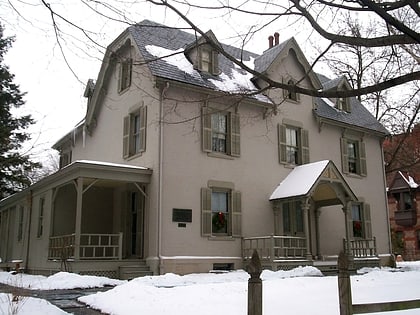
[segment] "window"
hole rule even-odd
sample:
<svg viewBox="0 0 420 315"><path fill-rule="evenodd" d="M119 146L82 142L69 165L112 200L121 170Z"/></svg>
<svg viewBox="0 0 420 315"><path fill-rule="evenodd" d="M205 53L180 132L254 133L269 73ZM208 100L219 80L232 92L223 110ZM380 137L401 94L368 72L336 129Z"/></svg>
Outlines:
<svg viewBox="0 0 420 315"><path fill-rule="evenodd" d="M282 207L283 225L283 233L287 235L298 236L304 236L304 219L303 210L301 206L301 202L297 201L292 202L285 202Z"/></svg>
<svg viewBox="0 0 420 315"><path fill-rule="evenodd" d="M337 109L347 112L350 112L350 106L349 99L347 98L338 98L337 101L336 105Z"/></svg>
<svg viewBox="0 0 420 315"><path fill-rule="evenodd" d="M279 159L280 163L285 164L299 165L309 163L309 140L308 131L298 127L286 125L279 125L278 128L279 150Z"/></svg>
<svg viewBox="0 0 420 315"><path fill-rule="evenodd" d="M215 75L219 74L218 63L218 52L211 49L211 47L203 46L198 48L198 69L205 72Z"/></svg>
<svg viewBox="0 0 420 315"><path fill-rule="evenodd" d="M202 232L202 236L224 236L241 237L241 192L223 187L212 187L210 188L201 188Z"/></svg>
<svg viewBox="0 0 420 315"><path fill-rule="evenodd" d="M71 163L72 157L72 151L67 151L69 152L62 152L60 153L59 164L60 169Z"/></svg>
<svg viewBox="0 0 420 315"><path fill-rule="evenodd" d="M17 234L18 241L21 241L23 237L23 230L24 212L24 208L23 206L19 206L18 219L18 236Z"/></svg>
<svg viewBox="0 0 420 315"><path fill-rule="evenodd" d="M120 65L119 82L118 87L118 91L120 92L126 90L131 85L132 69L132 60L133 59L130 58L123 60Z"/></svg>
<svg viewBox="0 0 420 315"><path fill-rule="evenodd" d="M397 202L397 208L400 212L401 211L413 210L413 199L410 193L411 192L406 191L406 192L395 193L393 194Z"/></svg>
<svg viewBox="0 0 420 315"><path fill-rule="evenodd" d="M284 98L295 102L299 102L300 101L300 97L299 93L293 91L289 91L285 89L283 89L283 96ZM294 86L296 85L296 81L292 79L283 79L284 84L285 83L287 82L287 85Z"/></svg>
<svg viewBox="0 0 420 315"><path fill-rule="evenodd" d="M123 157L126 158L139 154L145 151L146 147L146 132L147 110L146 106L141 106L141 107L127 116L124 117L123 126Z"/></svg>
<svg viewBox="0 0 420 315"><path fill-rule="evenodd" d="M417 245L417 249L420 249L420 229L416 231Z"/></svg>
<svg viewBox="0 0 420 315"><path fill-rule="evenodd" d="M350 174L357 174L363 176L367 176L367 170L366 159L365 146L364 142L346 138L342 138L341 143L342 165L343 173Z"/></svg>
<svg viewBox="0 0 420 315"><path fill-rule="evenodd" d="M39 203L38 223L37 236L38 238L42 236L43 232L43 222L44 212L45 202L45 198L40 198Z"/></svg>
<svg viewBox="0 0 420 315"><path fill-rule="evenodd" d="M367 239L372 237L371 232L371 227L370 208L369 204L365 203L355 203L351 205L351 215L349 216L352 236L355 238L363 238Z"/></svg>
<svg viewBox="0 0 420 315"><path fill-rule="evenodd" d="M233 156L240 156L240 128L239 115L235 113L219 111L214 110L207 107L203 107L202 112L202 143L204 152L215 152Z"/></svg>

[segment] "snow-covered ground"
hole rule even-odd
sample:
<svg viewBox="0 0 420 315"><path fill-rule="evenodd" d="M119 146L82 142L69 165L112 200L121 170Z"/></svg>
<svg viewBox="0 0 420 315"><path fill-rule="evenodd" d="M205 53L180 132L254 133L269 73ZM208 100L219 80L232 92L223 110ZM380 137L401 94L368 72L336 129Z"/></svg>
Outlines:
<svg viewBox="0 0 420 315"><path fill-rule="evenodd" d="M248 274L242 270L219 274L193 274L182 276L171 274L139 278L128 281L119 281L102 277L84 276L61 272L49 277L26 275L12 275L6 272L0 272L0 282L32 289L59 289L100 287L106 285L116 285L113 289L80 298L81 301L106 313L119 315L144 314L186 315L193 314L208 315L216 313L235 315L247 314L247 286ZM302 267L289 271L264 271L261 276L263 280L263 315L288 314L335 315L339 313L337 282L337 276L322 276L317 268L311 267ZM420 262L400 262L397 269L383 268L366 268L359 270L359 274L351 277L353 299L353 303L367 303L416 299L420 299ZM18 315L36 314L49 315L61 315L66 313L45 301L34 298L29 298L20 303ZM0 314L8 314L11 303L11 296L0 292ZM405 315L420 314L420 309L383 313Z"/></svg>

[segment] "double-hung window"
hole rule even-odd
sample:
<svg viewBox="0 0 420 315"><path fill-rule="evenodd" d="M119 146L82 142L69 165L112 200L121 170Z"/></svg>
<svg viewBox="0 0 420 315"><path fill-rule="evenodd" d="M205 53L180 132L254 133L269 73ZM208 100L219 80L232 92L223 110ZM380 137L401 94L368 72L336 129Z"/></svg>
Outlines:
<svg viewBox="0 0 420 315"><path fill-rule="evenodd" d="M405 211L412 210L414 209L413 204L413 199L411 194L409 191L406 191L402 192L392 194L394 195L394 196L397 201L397 209L400 211Z"/></svg>
<svg viewBox="0 0 420 315"><path fill-rule="evenodd" d="M355 238L363 238L367 239L372 237L371 226L370 208L369 204L365 203L353 203L351 206L351 214L349 217L351 229L352 236Z"/></svg>
<svg viewBox="0 0 420 315"><path fill-rule="evenodd" d="M222 236L241 237L241 193L230 188L224 187L207 187L201 189L201 223L202 236Z"/></svg>
<svg viewBox="0 0 420 315"><path fill-rule="evenodd" d="M141 106L136 110L132 112L128 115L124 117L123 124L123 157L126 158L140 154L145 151L146 147L146 133L147 111L147 106Z"/></svg>
<svg viewBox="0 0 420 315"><path fill-rule="evenodd" d="M24 206L19 206L18 209L18 232L17 237L18 241L21 241L23 238L23 233L24 215Z"/></svg>
<svg viewBox="0 0 420 315"><path fill-rule="evenodd" d="M215 75L219 74L218 61L218 52L214 50L209 46L208 45L204 45L198 48L198 58L197 62L198 70L206 72L210 74Z"/></svg>
<svg viewBox="0 0 420 315"><path fill-rule="evenodd" d="M129 88L131 84L132 74L132 61L131 57L126 59L122 60L120 64L120 70L118 80L118 91L121 92Z"/></svg>
<svg viewBox="0 0 420 315"><path fill-rule="evenodd" d="M288 125L284 125L280 124L278 127L279 155L279 159L280 163L285 164L298 165L305 164L309 162L309 138L308 131L299 127Z"/></svg>
<svg viewBox="0 0 420 315"><path fill-rule="evenodd" d="M367 176L367 171L366 158L365 145L363 141L355 140L354 139L342 138L341 143L342 167L343 173L350 174L356 174L362 176Z"/></svg>
<svg viewBox="0 0 420 315"><path fill-rule="evenodd" d="M300 94L294 91L290 91L286 89L283 89L283 97L288 100L290 100L294 102L299 102L300 100ZM288 83L286 84L290 86L294 86L296 85L296 81L292 79L283 80L283 82Z"/></svg>
<svg viewBox="0 0 420 315"><path fill-rule="evenodd" d="M202 110L202 145L203 151L209 153L213 152L237 157L240 156L240 123L238 114L232 112L218 111L220 110L210 108L206 106Z"/></svg>
<svg viewBox="0 0 420 315"><path fill-rule="evenodd" d="M41 197L39 201L38 218L37 236L38 238L42 236L43 232L43 222L44 214L45 202L45 198L43 197Z"/></svg>

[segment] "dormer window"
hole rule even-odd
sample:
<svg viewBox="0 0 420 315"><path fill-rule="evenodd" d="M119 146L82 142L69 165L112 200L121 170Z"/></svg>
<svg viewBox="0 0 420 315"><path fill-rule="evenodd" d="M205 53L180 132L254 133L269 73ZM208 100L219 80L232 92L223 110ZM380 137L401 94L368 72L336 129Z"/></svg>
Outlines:
<svg viewBox="0 0 420 315"><path fill-rule="evenodd" d="M197 62L198 70L206 72L215 75L219 74L218 63L218 52L214 50L213 50L209 47L200 47L198 51Z"/></svg>
<svg viewBox="0 0 420 315"><path fill-rule="evenodd" d="M342 110L340 111L350 112L350 107L349 100L350 99L346 98L341 97L343 98L338 98L336 104L337 109Z"/></svg>

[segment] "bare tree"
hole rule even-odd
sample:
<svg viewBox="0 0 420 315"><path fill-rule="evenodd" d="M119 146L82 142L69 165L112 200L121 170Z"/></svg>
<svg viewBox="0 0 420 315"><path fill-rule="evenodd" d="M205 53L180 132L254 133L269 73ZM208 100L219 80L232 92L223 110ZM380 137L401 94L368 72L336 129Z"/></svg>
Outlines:
<svg viewBox="0 0 420 315"><path fill-rule="evenodd" d="M420 10L418 2L414 0L403 0L388 2L368 0L355 1L351 0L336 1L318 0L306 1L292 0L279 2L268 0L250 0L246 1L218 0L205 5L199 0L161 0L127 1L115 0L106 1L78 0L81 10L85 10L116 23L135 24L136 14L148 6L154 9L159 8L167 14L175 14L183 23L182 28L189 28L198 35L203 37L220 53L239 66L265 82L269 88L282 88L294 92L321 97L342 97L359 96L371 93L378 93L387 89L420 79L419 58L420 35L419 30ZM242 20L255 19L255 23L249 28L235 30L239 40L245 45L268 28L276 25L283 26L280 22L293 23L300 23L312 32L310 36L317 36L323 39L327 48L321 55L313 58L314 66L321 56L337 46L345 44L360 48L375 48L384 54L398 46L402 58L410 58L415 61L411 69L402 68L386 76L382 76L382 80L355 85L353 90L317 90L275 81L249 67L232 56L205 34L205 30L200 28L201 17L207 17L210 13L221 18L228 16L230 20L239 16ZM41 0L42 4L50 16L58 44L64 55L64 46L69 36L65 31L69 27L83 35L85 42L101 48L96 32L84 26L73 16L69 16L60 4L54 4ZM375 22L375 33L350 33L334 27L338 21L349 14L355 14ZM9 0L8 4L13 7L14 12L20 14L19 10L13 6L13 1ZM73 39L79 37L73 35Z"/></svg>

